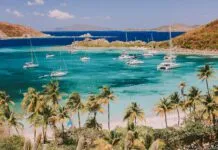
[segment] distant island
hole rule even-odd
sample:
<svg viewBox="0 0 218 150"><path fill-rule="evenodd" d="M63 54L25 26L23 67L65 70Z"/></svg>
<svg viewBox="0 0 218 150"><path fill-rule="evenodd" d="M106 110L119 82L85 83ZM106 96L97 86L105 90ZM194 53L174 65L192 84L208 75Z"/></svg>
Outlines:
<svg viewBox="0 0 218 150"><path fill-rule="evenodd" d="M198 25L188 26L190 25L180 24L175 24L171 25L172 32L186 32L194 29L198 27ZM155 31L168 32L169 30L169 25L164 25L166 26L162 26L155 28L149 30Z"/></svg>
<svg viewBox="0 0 218 150"><path fill-rule="evenodd" d="M29 27L21 25L8 23L6 22L0 22L0 39L11 38L17 38L34 37L44 37L49 36L39 31L33 29Z"/></svg>
<svg viewBox="0 0 218 150"><path fill-rule="evenodd" d="M164 32L168 32L169 30L169 25L162 26L155 28L128 28L124 29L120 28L111 28L99 26L83 24L75 24L71 26L55 28L54 30L57 31L153 31ZM186 32L195 28L198 27L197 25L191 26L183 24L175 24L171 25L173 33L174 32Z"/></svg>
<svg viewBox="0 0 218 150"><path fill-rule="evenodd" d="M217 55L218 49L218 20L216 20L204 25L200 26L181 35L172 39L174 47L176 48L173 52L182 53L202 54L202 50L204 50L204 52L208 51L212 51L216 53ZM104 48L132 48L134 49L139 48L143 49L144 48L149 48L153 47L154 49L167 51L169 47L169 41L155 42L153 41L148 43L141 41L127 41L129 42L116 41L110 42L105 39L98 39L94 40L89 38L87 38L83 41L78 41L71 44L75 47L95 48L99 47Z"/></svg>

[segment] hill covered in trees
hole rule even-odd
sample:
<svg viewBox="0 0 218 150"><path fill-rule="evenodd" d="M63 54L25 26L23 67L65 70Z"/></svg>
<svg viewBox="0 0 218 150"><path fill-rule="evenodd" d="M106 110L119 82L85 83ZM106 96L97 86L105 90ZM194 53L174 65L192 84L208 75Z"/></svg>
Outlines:
<svg viewBox="0 0 218 150"><path fill-rule="evenodd" d="M201 26L186 33L173 39L173 42L175 46L183 48L192 49L197 49L202 50L200 49L218 50L218 19L205 25Z"/></svg>

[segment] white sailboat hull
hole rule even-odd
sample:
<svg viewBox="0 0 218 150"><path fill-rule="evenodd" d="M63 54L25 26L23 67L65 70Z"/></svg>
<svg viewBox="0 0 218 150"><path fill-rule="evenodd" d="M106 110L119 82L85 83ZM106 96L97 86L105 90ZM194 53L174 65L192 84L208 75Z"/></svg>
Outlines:
<svg viewBox="0 0 218 150"><path fill-rule="evenodd" d="M49 75L52 77L59 77L64 76L68 74L68 72L64 71L54 71Z"/></svg>
<svg viewBox="0 0 218 150"><path fill-rule="evenodd" d="M28 62L24 64L26 65L23 66L24 69L31 68L35 68L39 67L39 64L35 64L32 62Z"/></svg>

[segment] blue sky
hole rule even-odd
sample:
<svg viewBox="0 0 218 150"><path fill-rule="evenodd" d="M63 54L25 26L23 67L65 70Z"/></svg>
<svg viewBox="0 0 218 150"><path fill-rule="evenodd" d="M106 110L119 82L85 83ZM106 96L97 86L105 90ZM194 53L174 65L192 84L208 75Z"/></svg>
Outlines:
<svg viewBox="0 0 218 150"><path fill-rule="evenodd" d="M32 26L37 29L44 30L52 29L59 27L69 26L73 24L87 24L113 28L147 28L158 27L158 26L176 23L182 23L192 25L199 24L203 24L218 18L218 0L0 0L0 21L4 21Z"/></svg>

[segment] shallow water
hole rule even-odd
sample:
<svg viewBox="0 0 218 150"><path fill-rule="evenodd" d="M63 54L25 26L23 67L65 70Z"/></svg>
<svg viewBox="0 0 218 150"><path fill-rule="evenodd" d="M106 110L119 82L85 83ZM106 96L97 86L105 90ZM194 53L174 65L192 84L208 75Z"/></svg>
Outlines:
<svg viewBox="0 0 218 150"><path fill-rule="evenodd" d="M71 54L66 51L52 51L53 47L34 47L36 57L40 66L34 69L23 69L23 64L28 61L30 61L30 47L16 47L12 48L0 48L0 78L1 80L0 89L7 91L16 102L16 109L18 112L20 108L19 104L22 98L22 93L26 91L28 87L34 87L40 90L44 84L48 83L52 79L49 77L40 79L39 77L45 75L49 75L52 71L57 70L61 67L69 72L66 76L55 79L60 80L61 92L70 93L74 91L80 92L85 100L88 94L99 92L99 88L103 85L107 85L111 86L118 100L112 104L112 117L118 119L123 115L124 110L131 101L137 101L144 109L146 113L150 114L152 111L155 105L161 97L166 96L172 92L179 91L179 86L180 81L185 81L188 86L199 86L205 92L205 85L201 81L197 79L196 72L198 68L206 63L211 64L217 71L218 65L218 58L213 58L201 56L191 56L179 55L177 58L177 62L181 64L181 67L167 72L159 71L155 70L157 65L162 62L163 54L160 54L150 58L141 57L141 51L133 52L140 59L144 61L144 64L136 66L127 66L124 62L117 59L122 51L104 50L97 50L81 51ZM86 55L92 59L86 63L81 62L79 58ZM46 54L53 54L56 56L50 59L46 59ZM208 83L217 85L217 77ZM106 118L102 116L102 120L106 120Z"/></svg>

